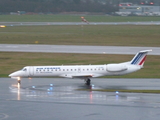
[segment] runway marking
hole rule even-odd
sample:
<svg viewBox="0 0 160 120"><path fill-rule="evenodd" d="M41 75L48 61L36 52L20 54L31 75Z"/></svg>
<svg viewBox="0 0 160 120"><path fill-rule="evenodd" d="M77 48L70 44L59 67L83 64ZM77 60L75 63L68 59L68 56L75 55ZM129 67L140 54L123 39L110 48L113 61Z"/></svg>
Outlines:
<svg viewBox="0 0 160 120"><path fill-rule="evenodd" d="M0 120L1 120L5 119L9 117L10 116L4 113L0 113Z"/></svg>

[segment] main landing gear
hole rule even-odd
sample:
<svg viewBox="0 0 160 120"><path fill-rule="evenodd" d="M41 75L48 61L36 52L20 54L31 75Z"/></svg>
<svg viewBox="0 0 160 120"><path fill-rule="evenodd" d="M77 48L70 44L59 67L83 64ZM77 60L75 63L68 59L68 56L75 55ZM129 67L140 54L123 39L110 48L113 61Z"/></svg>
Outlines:
<svg viewBox="0 0 160 120"><path fill-rule="evenodd" d="M91 85L91 81L88 77L86 80L85 78L86 85L90 86Z"/></svg>

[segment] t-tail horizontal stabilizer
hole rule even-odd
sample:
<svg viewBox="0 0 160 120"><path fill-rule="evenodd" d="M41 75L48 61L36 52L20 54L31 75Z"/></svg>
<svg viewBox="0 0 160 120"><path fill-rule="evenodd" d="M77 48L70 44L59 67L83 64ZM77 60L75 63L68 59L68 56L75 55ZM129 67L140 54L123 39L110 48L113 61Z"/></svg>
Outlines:
<svg viewBox="0 0 160 120"><path fill-rule="evenodd" d="M131 61L131 64L134 65L140 65L142 68L145 61L147 54L149 51L153 51L151 50L145 50L138 52Z"/></svg>

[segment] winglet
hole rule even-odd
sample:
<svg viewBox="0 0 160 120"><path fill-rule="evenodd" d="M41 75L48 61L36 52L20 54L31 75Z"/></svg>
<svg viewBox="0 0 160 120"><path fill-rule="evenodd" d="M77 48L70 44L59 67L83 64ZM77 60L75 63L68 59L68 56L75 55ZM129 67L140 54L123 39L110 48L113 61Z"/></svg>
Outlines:
<svg viewBox="0 0 160 120"><path fill-rule="evenodd" d="M131 61L130 63L133 65L138 65L143 66L144 63L148 52L153 51L151 50L144 50L139 52L138 52Z"/></svg>

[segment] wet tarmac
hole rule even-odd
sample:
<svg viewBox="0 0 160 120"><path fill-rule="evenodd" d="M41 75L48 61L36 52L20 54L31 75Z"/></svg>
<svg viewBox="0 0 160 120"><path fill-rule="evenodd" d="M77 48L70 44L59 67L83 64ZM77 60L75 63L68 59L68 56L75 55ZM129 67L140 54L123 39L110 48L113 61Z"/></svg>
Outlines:
<svg viewBox="0 0 160 120"><path fill-rule="evenodd" d="M148 89L152 90L159 89L160 83L160 79L120 79L100 78L92 79L92 87L86 86L83 80L77 79L53 78L44 78L22 79L21 85L18 84L16 80L8 78L0 78L0 120L4 119L11 120L23 119L24 120L42 120L46 119L63 120L97 120L144 120L159 120L160 116L160 94L128 93L121 93L117 91L113 92L99 92L93 91L90 89ZM80 91L77 89L87 89L90 91Z"/></svg>

